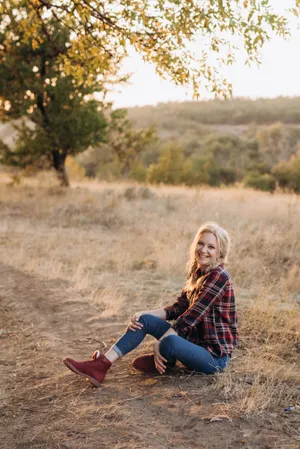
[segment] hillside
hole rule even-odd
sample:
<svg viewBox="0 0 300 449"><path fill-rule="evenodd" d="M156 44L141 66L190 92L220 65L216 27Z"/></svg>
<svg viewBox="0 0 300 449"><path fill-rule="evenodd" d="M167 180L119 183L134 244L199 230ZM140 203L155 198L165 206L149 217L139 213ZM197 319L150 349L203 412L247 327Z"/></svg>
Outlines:
<svg viewBox="0 0 300 449"><path fill-rule="evenodd" d="M163 103L156 106L149 106L130 108L128 114L136 129L145 129L155 125L158 137L147 144L141 145L131 137L126 140L125 133L121 138L124 153L117 154L109 144L90 149L78 157L79 168L87 177L97 177L103 180L113 180L127 178L140 182L172 184L197 185L207 184L212 186L229 185L240 181L246 186L273 192L277 188L300 193L300 97L287 98L281 97L274 99L265 99L251 100L242 98L224 101L218 100L195 102L171 103ZM8 145L13 141L13 129L5 123L0 130L0 135Z"/></svg>
<svg viewBox="0 0 300 449"><path fill-rule="evenodd" d="M144 127L156 124L159 130L165 133L173 131L179 134L187 129L194 129L199 127L199 124L208 125L218 125L221 130L236 132L242 132L250 124L267 125L276 122L281 122L285 124L300 124L300 97L280 97L273 99L260 99L254 100L243 98L239 98L231 100L215 100L205 101L161 103L156 106L149 106L130 108L129 115L137 127Z"/></svg>

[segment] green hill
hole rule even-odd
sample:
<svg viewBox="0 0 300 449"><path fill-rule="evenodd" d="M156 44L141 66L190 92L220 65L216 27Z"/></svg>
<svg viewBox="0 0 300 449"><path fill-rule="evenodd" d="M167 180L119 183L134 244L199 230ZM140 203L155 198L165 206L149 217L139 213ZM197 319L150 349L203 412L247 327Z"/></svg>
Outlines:
<svg viewBox="0 0 300 449"><path fill-rule="evenodd" d="M218 100L202 101L161 103L156 106L133 107L129 109L129 115L137 127L146 127L155 123L160 131L167 135L172 131L179 134L188 129L198 129L199 125L238 126L243 127L251 124L264 125L280 122L286 124L300 124L300 97L279 97L274 99L260 99L254 100L243 98L239 98L231 100Z"/></svg>

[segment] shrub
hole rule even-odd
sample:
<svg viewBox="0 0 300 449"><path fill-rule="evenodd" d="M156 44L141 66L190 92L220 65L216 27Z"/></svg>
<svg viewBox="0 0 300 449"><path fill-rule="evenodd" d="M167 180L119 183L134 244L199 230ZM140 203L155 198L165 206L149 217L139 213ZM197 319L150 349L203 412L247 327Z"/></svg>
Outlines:
<svg viewBox="0 0 300 449"><path fill-rule="evenodd" d="M296 156L292 156L289 161L285 162L281 162L273 168L272 173L281 188L285 188L286 189L291 190L297 193L300 193L300 152L298 152Z"/></svg>
<svg viewBox="0 0 300 449"><path fill-rule="evenodd" d="M207 158L195 157L191 158L185 162L185 172L183 178L184 183L187 185L194 185L209 184L208 163Z"/></svg>
<svg viewBox="0 0 300 449"><path fill-rule="evenodd" d="M129 172L129 178L132 179L133 179L139 182L145 182L147 178L147 169L140 160L139 162L135 162L131 164Z"/></svg>
<svg viewBox="0 0 300 449"><path fill-rule="evenodd" d="M148 182L153 183L178 184L183 183L184 174L183 169L185 161L182 148L174 145L168 144L163 150L157 164L151 164L148 170L147 179Z"/></svg>
<svg viewBox="0 0 300 449"><path fill-rule="evenodd" d="M235 169L227 167L222 167L212 156L208 157L196 158L192 158L189 162L189 171L185 176L189 176L190 182L186 182L186 184L191 185L207 184L213 186L218 186L222 184L228 185L234 183L237 179L237 173Z"/></svg>
<svg viewBox="0 0 300 449"><path fill-rule="evenodd" d="M66 164L66 168L69 178L75 180L82 180L85 176L85 171L84 167L79 164L73 157L69 156L68 156L65 163Z"/></svg>
<svg viewBox="0 0 300 449"><path fill-rule="evenodd" d="M272 192L275 190L276 184L274 177L272 175L265 173L266 174L261 174L257 172L252 172L245 176L243 182L246 187L250 187L256 189L256 190L260 190Z"/></svg>

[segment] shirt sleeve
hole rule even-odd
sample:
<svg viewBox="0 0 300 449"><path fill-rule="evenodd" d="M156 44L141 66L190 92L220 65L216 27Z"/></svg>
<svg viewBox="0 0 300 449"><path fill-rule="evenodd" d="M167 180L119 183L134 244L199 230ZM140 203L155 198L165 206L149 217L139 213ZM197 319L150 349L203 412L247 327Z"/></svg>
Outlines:
<svg viewBox="0 0 300 449"><path fill-rule="evenodd" d="M177 319L179 316L187 310L190 304L188 298L187 298L185 290L183 290L181 294L176 300L176 301L173 305L165 307L164 309L166 312L166 320L168 321Z"/></svg>
<svg viewBox="0 0 300 449"><path fill-rule="evenodd" d="M219 272L212 272L204 282L196 298L190 307L183 313L179 317L172 327L177 332L184 332L198 325L204 317L220 299L223 295L225 291L228 280L228 278Z"/></svg>

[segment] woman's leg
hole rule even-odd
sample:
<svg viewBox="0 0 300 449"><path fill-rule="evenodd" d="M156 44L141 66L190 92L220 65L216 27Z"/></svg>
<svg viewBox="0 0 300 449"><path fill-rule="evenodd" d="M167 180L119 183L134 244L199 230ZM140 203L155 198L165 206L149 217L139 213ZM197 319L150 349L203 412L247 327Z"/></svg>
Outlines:
<svg viewBox="0 0 300 449"><path fill-rule="evenodd" d="M147 334L153 335L154 337L158 339L170 328L170 324L161 319L149 314L145 314L140 317L139 321L144 327L135 331L128 330L106 354L100 354L91 360L82 362L67 358L64 360L64 364L73 372L89 379L92 384L98 387L100 386L104 379L108 370L113 362L119 357L121 357L135 348L140 344Z"/></svg>
<svg viewBox="0 0 300 449"><path fill-rule="evenodd" d="M212 356L210 352L201 346L194 344L177 335L169 335L162 340L160 344L160 352L167 360L174 363L177 360L181 361L185 366L192 370L206 374L212 374L223 370L228 364L230 360L230 356L220 357L221 358Z"/></svg>
<svg viewBox="0 0 300 449"><path fill-rule="evenodd" d="M135 331L127 330L125 334L113 345L106 355L106 357L110 358L110 351L114 351L120 358L137 347L144 339L147 334L151 335L157 339L159 339L171 326L169 323L161 319L150 314L142 314L138 321L143 325L143 328Z"/></svg>

